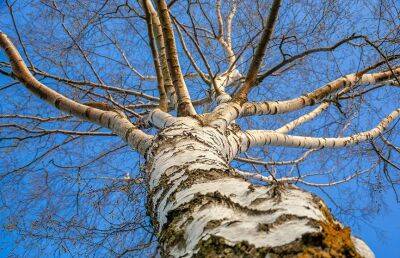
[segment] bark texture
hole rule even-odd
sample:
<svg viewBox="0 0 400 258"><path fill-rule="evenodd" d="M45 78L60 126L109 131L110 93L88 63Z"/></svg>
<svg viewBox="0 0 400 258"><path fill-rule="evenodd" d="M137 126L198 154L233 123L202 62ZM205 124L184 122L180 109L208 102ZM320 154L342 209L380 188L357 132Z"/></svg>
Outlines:
<svg viewBox="0 0 400 258"><path fill-rule="evenodd" d="M157 137L147 153L147 170L149 177L149 211L159 238L162 256L169 257L374 257L371 251L362 241L351 236L350 229L343 226L333 218L323 201L314 195L291 185L255 186L236 174L229 163L240 150L242 144L239 129L231 125L224 133L218 129L208 126L202 126L200 122L192 118L179 118L171 122Z"/></svg>

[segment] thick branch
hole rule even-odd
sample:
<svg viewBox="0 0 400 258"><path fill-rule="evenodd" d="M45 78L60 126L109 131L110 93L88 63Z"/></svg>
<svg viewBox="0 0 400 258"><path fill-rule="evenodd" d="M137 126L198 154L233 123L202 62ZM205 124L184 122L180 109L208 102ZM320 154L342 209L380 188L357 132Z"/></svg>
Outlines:
<svg viewBox="0 0 400 258"><path fill-rule="evenodd" d="M391 79L400 74L400 66L392 71L387 71L370 74L363 74L363 72L352 74L350 74L335 80L303 96L288 100L282 101L251 102L245 103L243 106L242 116L256 115L285 113L298 110L304 107L313 105L335 91L345 87L351 87L356 84L373 84L382 82Z"/></svg>
<svg viewBox="0 0 400 258"><path fill-rule="evenodd" d="M155 127L159 129L163 129L169 126L178 121L178 118L175 117L170 114L159 109L153 109L148 115L146 118L146 123L150 124Z"/></svg>
<svg viewBox="0 0 400 258"><path fill-rule="evenodd" d="M22 83L32 92L39 97L58 109L84 119L88 121L93 122L110 129L116 134L120 136L130 144L133 148L137 149L143 154L149 146L149 142L151 137L135 127L127 118L116 112L110 111L104 111L100 109L81 104L68 98L61 94L49 88L37 80L30 72L19 53L15 47L5 34L0 32L0 45L4 50L9 59L10 59L13 72L17 78Z"/></svg>
<svg viewBox="0 0 400 258"><path fill-rule="evenodd" d="M249 130L244 132L242 136L243 140L242 151L246 151L250 147L267 145L295 147L312 148L318 148L329 147L334 148L350 146L375 138L381 134L387 128L390 123L400 115L400 108L398 108L383 120L374 128L368 131L358 133L348 137L326 138L316 137L293 136L266 130Z"/></svg>
<svg viewBox="0 0 400 258"><path fill-rule="evenodd" d="M170 102L171 106L176 104L176 100L175 89L173 85L170 73L168 66L167 57L165 46L165 42L164 37L162 30L162 26L158 15L151 1L147 0L143 0L142 6L146 5L150 14L153 27L153 31L155 39L156 44L159 52L158 51L164 82L164 86Z"/></svg>
<svg viewBox="0 0 400 258"><path fill-rule="evenodd" d="M196 113L191 101L188 90L186 86L180 66L178 58L172 26L170 17L168 7L165 0L158 0L157 4L160 20L162 26L168 64L169 69L178 98L178 111L179 115L183 116L190 115L195 115Z"/></svg>
<svg viewBox="0 0 400 258"><path fill-rule="evenodd" d="M153 28L155 27L152 21L151 15L149 10L148 1L144 1L144 9L146 14L146 18L149 40L149 44L151 49L153 60L154 65L157 77L157 84L160 97L159 108L163 111L167 111L168 109L168 102L165 88L163 75L162 72L162 68L159 59L159 55L155 45L154 32Z"/></svg>
<svg viewBox="0 0 400 258"><path fill-rule="evenodd" d="M301 116L294 120L275 130L276 132L280 133L284 133L286 134L301 125L309 121L310 121L318 116L326 110L332 102L324 102L321 104L316 108L310 112ZM337 98L338 97L350 91L351 87L346 87L337 94Z"/></svg>
<svg viewBox="0 0 400 258"><path fill-rule="evenodd" d="M255 54L253 58L244 83L240 91L235 95L234 99L239 101L243 104L247 100L247 96L250 90L254 85L256 81L259 70L261 66L266 49L269 42L272 36L274 28L278 15L279 9L281 4L281 0L274 0L272 5L270 11L266 26L263 31L263 33Z"/></svg>

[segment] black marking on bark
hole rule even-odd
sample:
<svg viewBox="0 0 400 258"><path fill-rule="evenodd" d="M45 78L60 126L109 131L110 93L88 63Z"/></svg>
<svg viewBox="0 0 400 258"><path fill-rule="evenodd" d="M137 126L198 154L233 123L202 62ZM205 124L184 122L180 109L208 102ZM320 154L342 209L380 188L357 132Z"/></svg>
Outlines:
<svg viewBox="0 0 400 258"><path fill-rule="evenodd" d="M270 113L271 110L270 105L268 102L265 102L266 107L267 105L267 111L268 109L267 113Z"/></svg>
<svg viewBox="0 0 400 258"><path fill-rule="evenodd" d="M85 113L85 117L88 118L89 118L91 110L93 109L89 107L87 109L86 107Z"/></svg>
<svg viewBox="0 0 400 258"><path fill-rule="evenodd" d="M178 173L185 169L184 164L181 165L183 166L175 166L177 165L172 166L166 170L164 172L159 179L158 182L157 186L156 186L152 189L151 189L149 194L152 195L156 194L161 190L169 187L171 183L175 182L175 180L171 182L169 180L171 176L173 176ZM174 171L173 173L167 176L171 170ZM175 179L178 180L179 178Z"/></svg>
<svg viewBox="0 0 400 258"><path fill-rule="evenodd" d="M180 249L184 247L186 243L185 235L185 231L180 226L179 228L174 225L161 232L160 236L159 237L159 241L162 242L164 248L163 253L164 253L163 257L168 257L169 252L170 254L170 249L174 247L178 247Z"/></svg>
<svg viewBox="0 0 400 258"><path fill-rule="evenodd" d="M305 98L307 98L305 96L301 96L300 99L302 103L302 104L300 105L305 106L306 102Z"/></svg>
<svg viewBox="0 0 400 258"><path fill-rule="evenodd" d="M219 227L226 218L222 218L224 219L212 220L208 221L205 227L204 226L204 230L203 232L207 230L213 229Z"/></svg>
<svg viewBox="0 0 400 258"><path fill-rule="evenodd" d="M254 113L257 114L258 114L257 108L257 104L254 104Z"/></svg>
<svg viewBox="0 0 400 258"><path fill-rule="evenodd" d="M230 221L226 223L225 222L225 226L231 226L235 224L242 222L238 220L232 220L234 221Z"/></svg>
<svg viewBox="0 0 400 258"><path fill-rule="evenodd" d="M125 134L125 140L128 140L129 136L133 131L135 128L134 127L130 127Z"/></svg>
<svg viewBox="0 0 400 258"><path fill-rule="evenodd" d="M254 192L255 190L255 188L253 184L249 184L248 188L249 192Z"/></svg>
<svg viewBox="0 0 400 258"><path fill-rule="evenodd" d="M99 117L99 121L101 124L101 121L105 113L106 112L101 112L101 113Z"/></svg>
<svg viewBox="0 0 400 258"><path fill-rule="evenodd" d="M40 84L38 87L37 85L33 86L27 80L23 79L23 77L16 76L21 82L22 83L31 91L42 99L45 100L47 100L48 95L40 89Z"/></svg>
<svg viewBox="0 0 400 258"><path fill-rule="evenodd" d="M167 202L171 202L175 200L175 198L176 194L184 189L188 189L194 185L206 182L211 182L223 178L232 177L222 169L219 170L215 169L209 170L211 171L197 169L199 170L186 171L185 175L187 176L187 179L181 181L177 188L168 196Z"/></svg>
<svg viewBox="0 0 400 258"><path fill-rule="evenodd" d="M111 118L112 117L108 117L107 124L107 128L110 128Z"/></svg>
<svg viewBox="0 0 400 258"><path fill-rule="evenodd" d="M266 257L270 248L257 248L253 245L249 244L246 240L235 244L230 246L229 242L222 237L211 235L208 239L199 241L196 247L198 250L198 252L192 256L197 258L212 257L253 257L257 258Z"/></svg>
<svg viewBox="0 0 400 258"><path fill-rule="evenodd" d="M382 76L378 79L377 78L376 82L380 82L385 81L392 78L393 74L391 73L387 73L389 74L386 74Z"/></svg>
<svg viewBox="0 0 400 258"><path fill-rule="evenodd" d="M268 143L266 144L270 145L272 140L272 137L270 136L266 139L268 139Z"/></svg>
<svg viewBox="0 0 400 258"><path fill-rule="evenodd" d="M54 106L59 109L60 103L62 100L62 98L60 97L56 99L54 103Z"/></svg>
<svg viewBox="0 0 400 258"><path fill-rule="evenodd" d="M271 112L272 115L277 114L278 110L277 104L276 103L273 107L274 110Z"/></svg>
<svg viewBox="0 0 400 258"><path fill-rule="evenodd" d="M280 225L284 224L291 221L298 220L307 220L307 223L309 223L309 225L313 227L318 228L318 226L316 226L316 222L314 219L306 217L307 216L300 216L292 214L282 214L271 223L259 223L258 226L258 231L271 232L269 231L273 229Z"/></svg>
<svg viewBox="0 0 400 258"><path fill-rule="evenodd" d="M259 197L255 199L250 203L249 207L250 206L257 205L262 203L268 200L270 200L270 198L264 197Z"/></svg>
<svg viewBox="0 0 400 258"><path fill-rule="evenodd" d="M240 114L240 110L235 106L237 105L233 105L233 107L236 111L237 112L237 116L241 115Z"/></svg>
<svg viewBox="0 0 400 258"><path fill-rule="evenodd" d="M150 117L150 118L151 123L154 124L152 123L153 119L154 112L151 112Z"/></svg>

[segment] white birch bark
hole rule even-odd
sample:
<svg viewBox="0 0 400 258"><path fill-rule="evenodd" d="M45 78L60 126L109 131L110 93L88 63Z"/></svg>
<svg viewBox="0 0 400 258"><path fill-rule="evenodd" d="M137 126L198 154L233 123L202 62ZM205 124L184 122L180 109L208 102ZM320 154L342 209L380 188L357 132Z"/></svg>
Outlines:
<svg viewBox="0 0 400 258"><path fill-rule="evenodd" d="M220 104L225 103L231 100L231 96L227 93L226 94L226 89L227 87L232 85L235 83L239 82L239 81L242 76L238 70L234 69L235 70L229 71L229 70L225 73L217 76L215 80L215 87L217 87L220 93L216 98L217 103Z"/></svg>
<svg viewBox="0 0 400 258"><path fill-rule="evenodd" d="M149 184L149 210L161 247L161 256L182 257L276 257L303 255L310 258L314 255L327 255L331 257L374 257L368 247L359 239L351 238L350 231L334 220L325 204L318 197L294 186L286 185L255 186L236 173L229 163L241 149L242 142L238 128L229 126L224 134L219 129L208 126L201 126L198 121L192 118L177 118L171 123L171 118L164 117L168 125L155 139L147 154L147 169ZM339 240L341 244L332 246L329 242ZM153 118L163 118L158 114L154 114Z"/></svg>
<svg viewBox="0 0 400 258"><path fill-rule="evenodd" d="M270 145L277 146L300 147L316 149L325 147L336 148L349 146L357 144L361 142L376 138L378 136L386 130L390 123L400 116L400 107L392 112L385 118L374 128L368 131L361 132L347 137L328 138L322 137L316 137L294 136L270 130L251 130L245 131L242 135L243 142L242 146L242 150L246 150L251 147L257 146Z"/></svg>
<svg viewBox="0 0 400 258"><path fill-rule="evenodd" d="M387 71L361 75L357 74L350 74L337 79L303 96L302 96L288 100L280 101L248 102L243 105L243 110L241 114L243 116L270 114L280 114L298 110L304 107L313 105L330 94L345 87L352 87L356 84L375 84L390 80L399 74L400 74L400 66L392 71Z"/></svg>

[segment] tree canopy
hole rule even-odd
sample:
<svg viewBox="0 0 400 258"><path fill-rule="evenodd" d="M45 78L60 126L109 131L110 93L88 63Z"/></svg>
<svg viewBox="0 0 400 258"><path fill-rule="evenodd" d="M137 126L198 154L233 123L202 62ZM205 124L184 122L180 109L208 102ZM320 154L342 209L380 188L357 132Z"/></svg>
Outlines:
<svg viewBox="0 0 400 258"><path fill-rule="evenodd" d="M143 172L144 159L141 155L141 138L132 146L120 139L132 135L155 135L160 126L147 117L158 109L175 116L193 116L208 122L210 116L217 119L212 121L222 128L227 120L236 122L237 126L246 131L248 140L243 153L232 162L238 173L259 184L294 183L316 192L333 205L334 213L352 223L370 218L385 208L385 200L390 193L398 202L400 141L399 137L400 37L400 3L394 0L330 1L291 0L287 1L128 1L122 0L86 1L45 1L8 0L0 4L0 26L3 51L0 55L0 214L6 242L16 243L14 253L53 253L57 255L153 255L157 250L157 240L146 212L146 177ZM119 135L105 118L116 115L127 126ZM217 111L230 105L229 118ZM51 103L54 107L34 95L31 91Z"/></svg>

